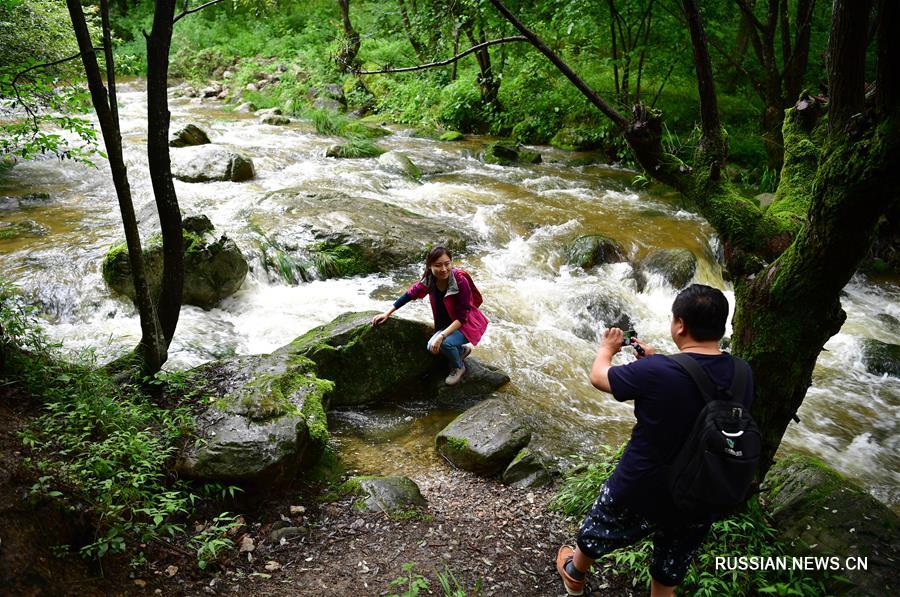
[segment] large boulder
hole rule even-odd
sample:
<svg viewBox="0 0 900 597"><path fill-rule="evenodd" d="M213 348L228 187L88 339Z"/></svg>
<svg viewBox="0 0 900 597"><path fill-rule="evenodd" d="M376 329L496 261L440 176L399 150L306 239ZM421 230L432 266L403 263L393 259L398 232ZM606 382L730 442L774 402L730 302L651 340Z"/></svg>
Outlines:
<svg viewBox="0 0 900 597"><path fill-rule="evenodd" d="M512 165L516 163L528 163L533 164L540 163L542 159L540 154L536 152L524 149L521 145L507 141L498 141L488 145L485 149L483 158L486 163L501 165Z"/></svg>
<svg viewBox="0 0 900 597"><path fill-rule="evenodd" d="M875 339L865 339L863 343L863 360L869 372L876 375L887 375L895 377L900 377L900 345L886 343Z"/></svg>
<svg viewBox="0 0 900 597"><path fill-rule="evenodd" d="M354 407L376 404L382 401L399 399L414 394L421 394L440 357L433 356L424 349L433 331L430 325L394 317L377 327L372 327L371 320L377 312L344 313L328 324L316 328L276 351L277 355L310 359L316 363L318 376L336 382L330 397L330 406L335 407Z"/></svg>
<svg viewBox="0 0 900 597"><path fill-rule="evenodd" d="M617 296L604 293L586 299L578 297L573 300L573 308L577 309L576 314L576 324L573 333L578 337L593 343L600 341L604 328L616 327L626 331L634 328L633 322L627 311L628 305Z"/></svg>
<svg viewBox="0 0 900 597"><path fill-rule="evenodd" d="M467 370L460 382L452 386L447 386L442 375L435 376L432 382L432 392L442 404L463 404L469 401L484 398L509 383L510 379L506 373L491 365L482 363L473 357L469 357L465 362Z"/></svg>
<svg viewBox="0 0 900 597"><path fill-rule="evenodd" d="M356 509L372 512L380 512L390 515L401 515L414 511L425 508L427 503L416 483L407 477L397 476L363 476L351 478L343 484L342 491L360 497L355 503Z"/></svg>
<svg viewBox="0 0 900 597"><path fill-rule="evenodd" d="M626 260L625 252L619 243L603 235L583 235L573 240L567 247L567 259L570 264L588 270L596 266L608 263L622 262Z"/></svg>
<svg viewBox="0 0 900 597"><path fill-rule="evenodd" d="M177 458L175 470L181 476L202 481L253 482L267 483L296 474L305 460L313 461L321 454L328 436L325 414L326 397L333 384L316 376L313 362L302 359L286 359L278 354L234 358L205 365L195 370L195 374L207 379L206 390L214 398L206 409L195 416L196 438L187 444Z"/></svg>
<svg viewBox="0 0 900 597"><path fill-rule="evenodd" d="M660 274L673 288L680 289L687 285L696 273L697 265L697 259L690 250L683 248L673 248L655 250L646 255L639 263L637 275L638 289L643 290L647 283L647 274L651 273Z"/></svg>
<svg viewBox="0 0 900 597"><path fill-rule="evenodd" d="M875 316L875 319L881 322L889 332L896 334L900 334L900 319L888 313L880 313Z"/></svg>
<svg viewBox="0 0 900 597"><path fill-rule="evenodd" d="M224 235L216 239L212 225L205 216L191 216L183 220L184 258L184 280L182 304L192 304L208 310L238 290L242 284L248 271L248 263L235 243ZM123 242L111 248L105 257L101 268L103 279L113 292L135 299L135 293L126 243ZM162 236L157 234L149 238L143 247L144 263L152 294L158 296L161 286L163 263Z"/></svg>
<svg viewBox="0 0 900 597"><path fill-rule="evenodd" d="M898 516L868 493L819 461L805 456L794 455L781 460L772 467L765 478L763 497L768 511L781 539L787 541L795 548L791 553L797 555L856 557L867 558L868 570L844 568L840 573L851 581L851 586L841 585L832 588L838 592L856 595L895 595L900 588L896 571L900 556L900 542L898 538Z"/></svg>
<svg viewBox="0 0 900 597"><path fill-rule="evenodd" d="M251 179L255 176L254 166L251 159L214 144L207 144L194 147L184 147L173 153L172 172L176 179L187 182L230 181L239 182Z"/></svg>
<svg viewBox="0 0 900 597"><path fill-rule="evenodd" d="M187 124L187 125L175 131L170 136L169 147L183 147L209 144L210 140L207 133L194 124Z"/></svg>
<svg viewBox="0 0 900 597"><path fill-rule="evenodd" d="M305 249L323 277L336 277L386 271L421 261L431 246L444 245L455 253L465 249L470 238L456 227L371 198L350 196L339 193L310 194L306 188L276 191L267 195L263 200L267 207L251 213L251 224L262 231L274 242L286 245L299 236L312 235L316 242ZM284 213L273 213L270 205L280 206ZM279 228L286 221L292 222L290 229Z"/></svg>
<svg viewBox="0 0 900 597"><path fill-rule="evenodd" d="M416 180L420 179L422 174L420 169L414 164L406 154L398 151L389 151L379 156L378 160L379 164L387 171Z"/></svg>
<svg viewBox="0 0 900 597"><path fill-rule="evenodd" d="M521 450L530 442L531 433L513 412L507 400L499 397L485 400L461 414L436 436L436 448L439 453L459 468L487 476L494 475L504 470Z"/></svg>

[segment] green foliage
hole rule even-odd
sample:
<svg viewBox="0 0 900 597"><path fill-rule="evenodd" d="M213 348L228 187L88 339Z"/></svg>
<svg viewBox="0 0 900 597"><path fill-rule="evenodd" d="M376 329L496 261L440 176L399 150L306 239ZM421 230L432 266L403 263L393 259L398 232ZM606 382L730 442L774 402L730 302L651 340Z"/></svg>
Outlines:
<svg viewBox="0 0 900 597"><path fill-rule="evenodd" d="M62 60L78 54L65 3L33 0L0 3L0 161L12 159L30 159L42 154L90 163L91 157L97 153L96 133L88 120L73 115L84 111L89 104L85 89L69 85L69 81L80 73L81 60Z"/></svg>
<svg viewBox="0 0 900 597"><path fill-rule="evenodd" d="M761 508L756 500L752 500L745 511L713 524L708 536L686 577L681 590L686 594L708 597L723 595L743 596L764 593L783 595L815 596L825 594L824 581L797 570L745 570L723 571L715 569L716 557L757 556L763 558L787 556L791 553L791 547L778 541ZM583 518L590 509L603 484L613 472L624 450L624 444L615 452L605 445L597 457L577 467L565 478L559 491L550 503L550 508L571 517ZM631 546L613 551L597 562L614 573L632 578L635 585L650 587L649 567L653 549L651 540L647 538Z"/></svg>
<svg viewBox="0 0 900 597"><path fill-rule="evenodd" d="M217 516L198 533L191 538L188 545L196 551L198 568L204 570L210 563L215 563L227 552L234 548L234 542L228 535L243 525L238 515L231 515L226 511Z"/></svg>
<svg viewBox="0 0 900 597"><path fill-rule="evenodd" d="M92 352L78 355L74 364L63 360L59 345L50 344L39 326L33 310L8 290L8 286L0 285L6 289L0 302L0 320L4 341L21 348L10 355L6 368L7 382L18 383L43 402L43 412L21 434L22 443L35 453L31 464L39 474L39 480L32 489L32 497L57 501L65 508L85 503L95 523L96 536L79 551L84 557L100 558L109 553L119 553L159 536L176 537L184 533L184 521L204 495L212 496L217 492L234 494L235 488L203 487L198 496L187 482L171 478L166 471L176 449L176 442L193 431L188 408L165 409L156 405L136 387L117 385L103 369L97 369ZM183 393L190 382L181 374L162 374L151 382L158 384L174 384L166 391Z"/></svg>
<svg viewBox="0 0 900 597"><path fill-rule="evenodd" d="M470 592L458 581L449 568L445 567L444 572L437 572L437 579L444 597L476 597L482 594L481 578L478 580Z"/></svg>
<svg viewBox="0 0 900 597"><path fill-rule="evenodd" d="M417 597L420 593L429 589L429 582L422 575L413 572L414 563L409 562L402 564L402 569L405 575L397 577L389 583L389 586L398 590L403 590L403 592L398 594L394 593L390 593L387 597Z"/></svg>

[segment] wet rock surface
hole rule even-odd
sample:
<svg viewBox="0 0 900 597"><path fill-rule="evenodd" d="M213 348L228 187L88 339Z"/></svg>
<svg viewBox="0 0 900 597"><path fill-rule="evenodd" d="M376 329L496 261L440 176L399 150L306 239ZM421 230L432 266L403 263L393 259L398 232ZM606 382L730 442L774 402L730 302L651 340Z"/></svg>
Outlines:
<svg viewBox="0 0 900 597"><path fill-rule="evenodd" d="M176 130L170 136L169 147L183 147L209 144L210 140L206 132L194 124L189 124Z"/></svg>
<svg viewBox="0 0 900 597"><path fill-rule="evenodd" d="M172 173L176 179L186 182L230 181L240 182L252 179L255 175L253 163L250 158L217 145L210 144L193 147L183 147L172 153Z"/></svg>
<svg viewBox="0 0 900 597"><path fill-rule="evenodd" d="M638 263L637 279L639 291L643 291L648 281L647 274L651 273L660 274L674 289L680 289L687 285L696 273L697 265L697 259L690 250L681 248L663 249L652 251Z"/></svg>
<svg viewBox="0 0 900 597"><path fill-rule="evenodd" d="M436 436L436 450L459 468L487 476L497 474L506 468L521 449L527 445L532 434L518 418L507 399L496 397L484 401L464 412Z"/></svg>

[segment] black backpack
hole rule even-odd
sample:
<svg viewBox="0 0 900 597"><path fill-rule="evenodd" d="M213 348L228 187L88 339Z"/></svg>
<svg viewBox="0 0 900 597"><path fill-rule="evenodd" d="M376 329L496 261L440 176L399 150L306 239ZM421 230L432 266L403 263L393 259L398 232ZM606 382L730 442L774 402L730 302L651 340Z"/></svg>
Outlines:
<svg viewBox="0 0 900 597"><path fill-rule="evenodd" d="M731 389L716 386L702 367L690 356L684 353L669 356L694 380L706 404L700 412L687 439L668 466L667 477L669 492L679 512L689 519L718 518L728 514L744 502L758 467L761 449L761 435L755 422L743 405L750 368L746 362L733 357L734 373Z"/></svg>

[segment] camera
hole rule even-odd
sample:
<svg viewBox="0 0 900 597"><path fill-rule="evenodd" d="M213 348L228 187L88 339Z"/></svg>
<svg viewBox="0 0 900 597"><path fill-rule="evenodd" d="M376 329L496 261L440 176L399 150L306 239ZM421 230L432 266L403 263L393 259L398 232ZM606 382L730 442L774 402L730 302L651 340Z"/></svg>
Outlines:
<svg viewBox="0 0 900 597"><path fill-rule="evenodd" d="M634 330L628 330L624 332L623 342L622 340L622 346L632 346L635 350L640 356L645 356L645 349L635 342L637 338L637 332Z"/></svg>

